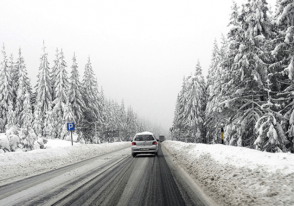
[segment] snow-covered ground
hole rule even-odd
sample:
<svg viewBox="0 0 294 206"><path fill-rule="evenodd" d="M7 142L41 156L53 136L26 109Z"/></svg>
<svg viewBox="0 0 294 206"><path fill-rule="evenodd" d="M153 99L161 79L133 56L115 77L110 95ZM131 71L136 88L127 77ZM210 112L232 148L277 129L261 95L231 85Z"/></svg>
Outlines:
<svg viewBox="0 0 294 206"><path fill-rule="evenodd" d="M27 152L8 152L0 155L0 185L26 177L54 169L76 162L93 157L99 155L104 154L115 151L125 148L130 147L131 143L129 142L121 142L98 144L86 144L74 143L74 146L71 146L71 142L57 139L48 139L48 143L44 145L47 149L34 150Z"/></svg>
<svg viewBox="0 0 294 206"><path fill-rule="evenodd" d="M294 205L294 155L289 153L267 153L241 147L237 147L221 145L211 145L188 143L166 140L161 145L172 154L174 162L184 168L188 173L204 190L204 191L216 201L218 205ZM130 147L130 142L122 142L98 144L83 144L75 143L72 147L70 141L54 140L49 140L46 145L47 149L35 150L28 152L15 152L0 154L0 185L29 176L44 172L99 155L125 148Z"/></svg>
<svg viewBox="0 0 294 206"><path fill-rule="evenodd" d="M162 146L171 153L175 162L185 169L206 192L209 195L220 205L261 205L265 206L290 205L294 205L294 155L289 153L268 153L241 147L228 146L216 144L212 145L179 142L167 140L162 143Z"/></svg>

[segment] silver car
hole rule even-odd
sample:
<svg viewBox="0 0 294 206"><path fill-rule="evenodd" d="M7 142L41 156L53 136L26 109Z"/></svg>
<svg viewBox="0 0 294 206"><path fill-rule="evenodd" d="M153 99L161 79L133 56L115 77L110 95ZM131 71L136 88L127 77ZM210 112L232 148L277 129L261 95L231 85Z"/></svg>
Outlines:
<svg viewBox="0 0 294 206"><path fill-rule="evenodd" d="M135 157L137 153L138 154L147 153L152 153L156 155L157 157L158 147L158 143L153 133L149 132L144 132L140 133L137 133L134 137L132 141L131 152L132 150L132 156Z"/></svg>

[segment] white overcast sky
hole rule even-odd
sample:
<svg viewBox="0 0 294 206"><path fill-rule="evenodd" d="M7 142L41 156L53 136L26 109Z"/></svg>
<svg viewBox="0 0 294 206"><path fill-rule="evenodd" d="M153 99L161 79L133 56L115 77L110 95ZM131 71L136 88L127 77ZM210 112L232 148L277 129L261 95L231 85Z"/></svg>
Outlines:
<svg viewBox="0 0 294 206"><path fill-rule="evenodd" d="M123 99L126 107L131 106L140 117L162 126L166 130L172 125L177 95L181 88L182 78L194 72L196 63L199 59L205 76L209 67L214 39L220 40L221 33L227 34L228 30L227 26L232 4L232 0L102 0L1 0L0 25L0 43L4 43L8 55L13 54L16 59L18 52L18 48L21 47L29 75L34 86L35 84L44 40L50 64L52 68L56 48L63 49L68 68L68 74L71 70L73 52L75 52L81 77L83 74L85 65L89 56L100 87L103 86L105 97L117 100L120 104ZM246 0L235 0L240 6ZM274 7L275 0L268 1Z"/></svg>

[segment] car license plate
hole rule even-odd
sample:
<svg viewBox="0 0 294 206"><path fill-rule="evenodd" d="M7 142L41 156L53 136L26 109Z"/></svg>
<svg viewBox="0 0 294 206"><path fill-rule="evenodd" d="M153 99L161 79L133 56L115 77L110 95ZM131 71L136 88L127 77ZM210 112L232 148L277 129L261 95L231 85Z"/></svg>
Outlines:
<svg viewBox="0 0 294 206"><path fill-rule="evenodd" d="M145 151L149 150L145 148L141 148L141 150Z"/></svg>

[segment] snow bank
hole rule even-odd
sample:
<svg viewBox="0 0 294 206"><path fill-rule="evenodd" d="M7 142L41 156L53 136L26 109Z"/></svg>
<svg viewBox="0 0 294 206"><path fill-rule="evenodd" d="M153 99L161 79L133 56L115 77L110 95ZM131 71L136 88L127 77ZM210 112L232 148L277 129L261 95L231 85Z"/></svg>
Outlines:
<svg viewBox="0 0 294 206"><path fill-rule="evenodd" d="M45 145L46 150L47 149L57 148L70 147L71 145L71 141L69 140L70 141L66 141L58 139L48 139L48 141ZM80 143L73 142L73 145L80 145Z"/></svg>
<svg viewBox="0 0 294 206"><path fill-rule="evenodd" d="M219 205L294 205L294 155L289 153L268 153L241 147L237 147L221 145L210 145L190 143L186 143L175 141L165 141L161 144L172 154L174 160L188 172L204 189L210 196L214 198Z"/></svg>
<svg viewBox="0 0 294 206"><path fill-rule="evenodd" d="M72 146L70 141L48 139L48 143L44 145L48 148L47 149L33 150L29 152L12 152L8 153L0 154L0 184L2 184L36 174L54 169L99 155L104 154L115 151L125 148L130 147L130 142L121 142L98 144L84 144L74 143L74 146Z"/></svg>

